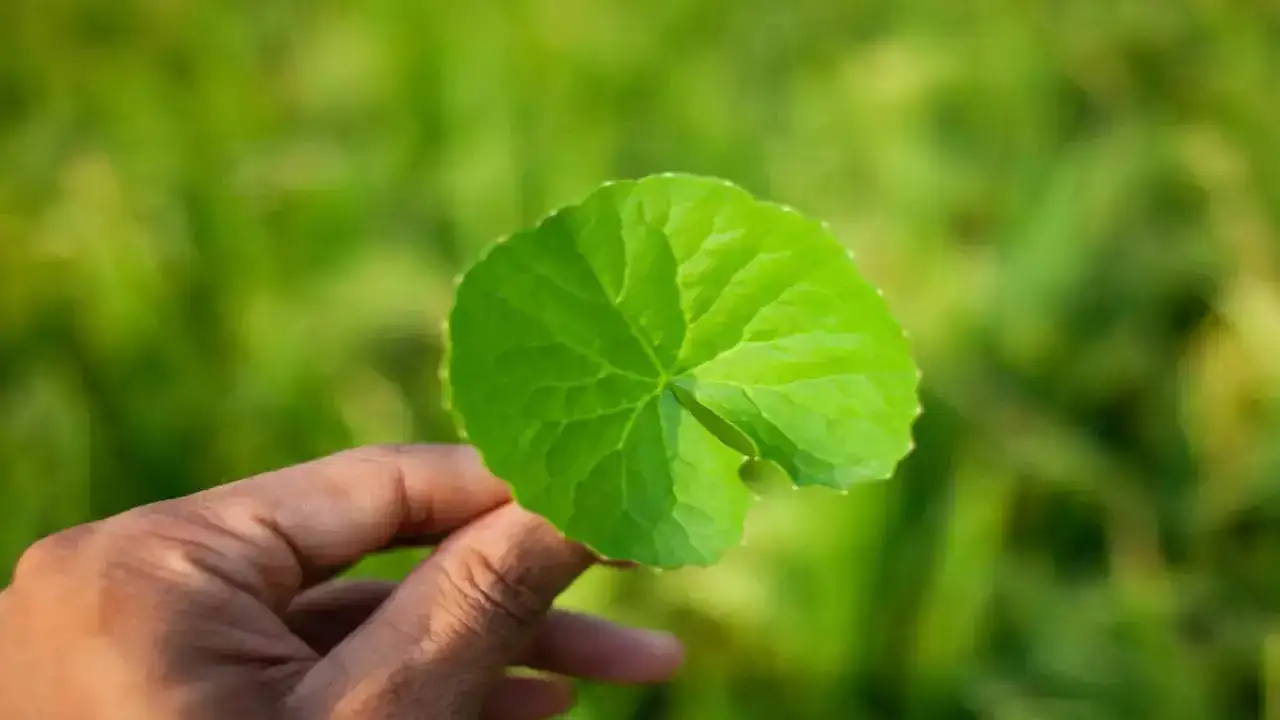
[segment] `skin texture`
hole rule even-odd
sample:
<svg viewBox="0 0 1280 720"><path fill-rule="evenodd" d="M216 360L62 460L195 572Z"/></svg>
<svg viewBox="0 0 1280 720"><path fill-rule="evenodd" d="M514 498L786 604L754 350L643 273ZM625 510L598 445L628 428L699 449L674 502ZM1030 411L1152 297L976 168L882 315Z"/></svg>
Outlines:
<svg viewBox="0 0 1280 720"><path fill-rule="evenodd" d="M67 720L340 718L354 720L442 719L531 720L556 716L572 707L569 676L615 683L659 683L674 675L683 657L679 643L666 635L616 626L603 620L549 609L555 597L598 560L510 500L504 484L486 472L474 453L461 445L361 448L73 528L39 541L20 558L12 583L0 596L0 718ZM335 581L330 578L365 555L395 546L440 544L436 551L400 583ZM511 675L508 668L522 666L546 672Z"/></svg>

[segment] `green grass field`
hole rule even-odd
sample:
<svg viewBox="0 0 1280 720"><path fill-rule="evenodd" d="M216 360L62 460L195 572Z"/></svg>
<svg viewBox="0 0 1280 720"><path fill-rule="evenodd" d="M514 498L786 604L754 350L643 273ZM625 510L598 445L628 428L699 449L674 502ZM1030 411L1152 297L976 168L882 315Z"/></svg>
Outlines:
<svg viewBox="0 0 1280 720"><path fill-rule="evenodd" d="M200 3L151 0L3 0L0 4L0 577L31 540L65 526L361 443L453 439L434 373L454 276L488 243L610 179L673 170L719 175L829 221L912 333L926 388L915 451L893 481L838 495L794 492L757 506L744 547L710 570L589 574L565 602L680 633L690 643L690 666L675 685L644 691L584 688L579 719L983 718L1009 720L1280 717L1280 383L1280 6L1264 0L921 1L527 0ZM413 557L377 557L359 572L396 576Z"/></svg>

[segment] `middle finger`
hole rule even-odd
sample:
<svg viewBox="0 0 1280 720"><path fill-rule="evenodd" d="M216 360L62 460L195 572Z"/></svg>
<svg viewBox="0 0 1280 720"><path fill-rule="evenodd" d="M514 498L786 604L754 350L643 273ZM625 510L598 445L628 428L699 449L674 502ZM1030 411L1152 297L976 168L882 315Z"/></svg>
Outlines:
<svg viewBox="0 0 1280 720"><path fill-rule="evenodd" d="M680 642L668 634L623 626L594 616L554 609L538 630L525 656L513 659L512 664L598 682L625 684L660 682L670 679L680 667L684 653ZM327 583L304 593L291 605L285 615L286 624L303 640L320 654L326 653L363 624L391 594L397 586L395 582L346 580Z"/></svg>

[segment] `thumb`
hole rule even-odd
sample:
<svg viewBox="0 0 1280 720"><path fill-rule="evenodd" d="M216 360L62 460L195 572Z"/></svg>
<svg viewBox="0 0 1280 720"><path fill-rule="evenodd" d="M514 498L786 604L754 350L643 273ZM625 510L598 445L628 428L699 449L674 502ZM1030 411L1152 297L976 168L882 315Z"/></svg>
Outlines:
<svg viewBox="0 0 1280 720"><path fill-rule="evenodd" d="M329 709L335 717L368 718L430 717L435 718L477 718L487 692L522 651L557 596L596 561L587 549L566 539L546 521L510 502L453 534L407 578L363 627L340 644L309 673L296 693L308 707Z"/></svg>

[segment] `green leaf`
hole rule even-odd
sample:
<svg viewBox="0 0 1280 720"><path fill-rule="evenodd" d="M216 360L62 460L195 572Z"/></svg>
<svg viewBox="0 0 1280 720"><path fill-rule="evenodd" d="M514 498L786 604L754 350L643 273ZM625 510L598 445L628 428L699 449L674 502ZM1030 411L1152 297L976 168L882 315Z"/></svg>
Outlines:
<svg viewBox="0 0 1280 720"><path fill-rule="evenodd" d="M712 563L740 542L744 517L754 496L738 474L748 456L774 462L799 486L818 485L844 489L856 482L886 478L910 449L919 376L906 339L876 290L859 276L849 254L822 224L777 204L758 201L741 189L721 180L671 174L604 185L584 200L493 246L461 280L449 324L445 384L460 428L482 454L489 469L509 483L518 502L605 557L665 567Z"/></svg>

